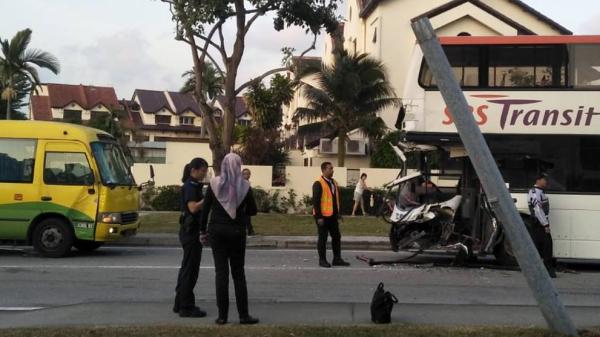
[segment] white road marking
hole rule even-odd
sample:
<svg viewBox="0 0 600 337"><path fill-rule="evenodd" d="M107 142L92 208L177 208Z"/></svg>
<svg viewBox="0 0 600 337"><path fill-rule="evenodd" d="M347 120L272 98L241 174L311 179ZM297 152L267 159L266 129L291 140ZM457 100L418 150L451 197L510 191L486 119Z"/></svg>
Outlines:
<svg viewBox="0 0 600 337"><path fill-rule="evenodd" d="M30 311L44 309L44 307L0 307L0 311Z"/></svg>
<svg viewBox="0 0 600 337"><path fill-rule="evenodd" d="M179 269L181 266L155 265L94 265L15 265L0 265L0 269L8 269L12 268L27 269L133 269L142 270L146 269L151 270L168 270ZM377 269L380 270L389 268L376 267L356 267L334 268L309 267L295 266L246 266L245 270L262 271L288 271L292 270L313 271L322 271L324 272L333 271L337 272L342 271L365 271ZM201 269L209 270L213 270L215 266L201 266ZM395 270L399 270L398 268L394 268Z"/></svg>

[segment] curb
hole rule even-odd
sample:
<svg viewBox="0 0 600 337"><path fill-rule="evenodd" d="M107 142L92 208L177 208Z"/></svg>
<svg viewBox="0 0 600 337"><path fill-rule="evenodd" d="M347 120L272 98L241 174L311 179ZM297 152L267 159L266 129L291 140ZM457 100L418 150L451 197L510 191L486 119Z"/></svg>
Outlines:
<svg viewBox="0 0 600 337"><path fill-rule="evenodd" d="M315 249L317 242L317 237L294 237L257 236L248 238L247 243L247 248L260 249ZM107 243L106 246L133 246L176 247L180 246L178 236L173 234L155 234L151 235L147 234L125 238L119 241ZM388 239L384 237L371 238L367 240L360 237L349 237L345 239L342 236L342 245L344 249L353 250L389 250L390 248Z"/></svg>

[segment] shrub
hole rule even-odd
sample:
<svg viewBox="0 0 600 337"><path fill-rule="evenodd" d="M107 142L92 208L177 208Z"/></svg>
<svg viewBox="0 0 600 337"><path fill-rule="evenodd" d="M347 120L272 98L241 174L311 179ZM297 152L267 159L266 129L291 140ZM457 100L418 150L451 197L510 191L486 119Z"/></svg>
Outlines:
<svg viewBox="0 0 600 337"><path fill-rule="evenodd" d="M181 195L181 187L177 185L173 185L171 186L166 186L158 187L156 190L157 195L151 201L151 205L154 210L159 211L180 211Z"/></svg>
<svg viewBox="0 0 600 337"><path fill-rule="evenodd" d="M292 213L296 213L297 206L297 193L293 190L295 189L291 189L289 190L288 191L287 196L283 196L281 199L281 206L280 206L282 213L287 214Z"/></svg>

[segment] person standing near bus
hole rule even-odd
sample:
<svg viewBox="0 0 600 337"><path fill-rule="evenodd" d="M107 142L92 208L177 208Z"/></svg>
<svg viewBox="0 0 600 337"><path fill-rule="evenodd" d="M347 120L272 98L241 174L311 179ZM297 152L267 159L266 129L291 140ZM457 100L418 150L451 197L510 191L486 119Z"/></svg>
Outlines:
<svg viewBox="0 0 600 337"><path fill-rule="evenodd" d="M251 219L251 216L246 216L244 220L245 224L246 224L247 232L248 236L254 236L255 234ZM247 180L250 184L251 172L248 168L244 168L242 171L242 176L246 182Z"/></svg>
<svg viewBox="0 0 600 337"><path fill-rule="evenodd" d="M180 270L178 275L175 300L173 312L178 313L180 317L205 317L207 313L195 305L195 297L193 291L197 281L198 277L203 245L200 241L200 218L203 208L202 182L207 174L208 168L208 164L203 158L194 158L190 163L185 166L182 179L183 184L182 188L181 207L179 239L184 252Z"/></svg>
<svg viewBox="0 0 600 337"><path fill-rule="evenodd" d="M341 217L340 200L340 195L337 182L333 178L333 165L329 162L325 162L321 164L322 176L314 183L312 188L313 192L312 203L313 201L313 213L317 225L318 233L318 240L317 247L319 258L319 266L325 268L331 268L331 264L327 261L326 254L326 247L328 235L331 235L332 241L333 258L332 263L335 266L349 266L350 264L341 258L341 235L338 221Z"/></svg>
<svg viewBox="0 0 600 337"><path fill-rule="evenodd" d="M354 202L353 208L351 216L355 216L356 211L360 205L363 216L367 214L365 210L364 203L364 199L363 195L365 190L370 191L366 183L367 175L366 173L362 173L359 180L356 185L353 198Z"/></svg>
<svg viewBox="0 0 600 337"><path fill-rule="evenodd" d="M202 241L210 240L215 266L215 277L218 317L214 323L221 325L226 324L228 320L229 298L228 294L229 286L229 269L233 279L240 324L257 324L259 320L249 315L248 306L248 294L245 273L246 228L243 219L248 216L256 215L257 211L256 203L249 183L242 178L241 170L242 160L237 154L229 153L224 158L221 165L220 175L212 179L207 190L204 207L200 223Z"/></svg>
<svg viewBox="0 0 600 337"><path fill-rule="evenodd" d="M531 230L531 236L549 274L551 278L556 278L555 265L553 257L553 244L549 219L550 204L549 200L545 194L545 190L548 184L548 180L546 174L541 174L536 177L535 185L529 190L528 197L528 204L531 216L534 221Z"/></svg>

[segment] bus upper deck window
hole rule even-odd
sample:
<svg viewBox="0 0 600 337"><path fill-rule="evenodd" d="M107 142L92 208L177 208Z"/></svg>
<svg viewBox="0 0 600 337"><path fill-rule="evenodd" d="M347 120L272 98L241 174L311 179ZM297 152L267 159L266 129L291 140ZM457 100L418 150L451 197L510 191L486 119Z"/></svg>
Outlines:
<svg viewBox="0 0 600 337"><path fill-rule="evenodd" d="M457 79L462 87L475 87L479 86L479 48L475 46L443 46L444 50L452 67L452 69ZM419 79L419 83L426 88L433 88L437 86L431 72L424 59Z"/></svg>
<svg viewBox="0 0 600 337"><path fill-rule="evenodd" d="M570 77L571 83L575 88L596 88L600 86L600 45L572 45L570 49L570 54L572 62L574 65L573 73Z"/></svg>

